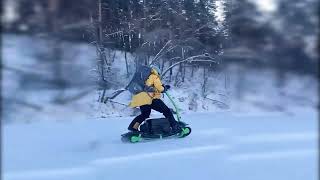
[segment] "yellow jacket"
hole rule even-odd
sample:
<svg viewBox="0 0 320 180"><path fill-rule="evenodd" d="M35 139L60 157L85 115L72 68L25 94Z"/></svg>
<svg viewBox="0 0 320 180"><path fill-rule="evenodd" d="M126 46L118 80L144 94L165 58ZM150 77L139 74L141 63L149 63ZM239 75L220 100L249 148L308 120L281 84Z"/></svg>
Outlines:
<svg viewBox="0 0 320 180"><path fill-rule="evenodd" d="M136 107L144 105L151 104L153 99L160 99L161 97L161 92L163 92L164 88L160 79L160 77L156 70L152 69L151 72L151 73L145 83L148 86L153 87L155 91L154 93L142 92L137 94L132 97L132 100L129 105L131 107Z"/></svg>

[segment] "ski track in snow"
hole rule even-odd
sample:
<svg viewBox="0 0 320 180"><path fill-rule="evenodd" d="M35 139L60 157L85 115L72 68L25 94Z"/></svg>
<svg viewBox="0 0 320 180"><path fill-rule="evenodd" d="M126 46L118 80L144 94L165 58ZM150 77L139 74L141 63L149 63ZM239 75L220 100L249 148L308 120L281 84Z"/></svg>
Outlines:
<svg viewBox="0 0 320 180"><path fill-rule="evenodd" d="M182 155L195 154L220 150L226 150L228 147L225 145L210 145L208 146L204 146L185 148L178 149L158 152L154 152L146 154L136 154L125 156L114 157L101 159L97 159L90 162L86 166L74 168L56 169L28 171L14 172L9 172L4 174L4 179L8 180L23 179L39 179L51 177L49 179L53 178L53 179L61 177L65 177L77 175L87 174L92 172L96 169L100 167L111 166L115 164L133 162L141 160L163 158L171 156Z"/></svg>
<svg viewBox="0 0 320 180"><path fill-rule="evenodd" d="M159 152L155 152L147 154L130 155L126 156L114 157L110 158L98 159L92 161L86 166L74 168L39 170L32 171L10 172L4 174L4 179L8 180L29 179L53 179L66 178L75 176L79 176L92 173L98 168L102 168L106 166L111 166L115 164L132 162L149 159L155 160L158 158L163 158L171 156L182 155L195 154L229 149L230 147L223 145L212 145L210 146L205 146L186 148L179 149ZM311 157L312 158L316 158L317 152L315 149L301 149L297 150L286 150L270 152L255 153L255 152L250 153L234 154L227 158L227 162L239 162L248 161L267 160L271 161L275 159L295 159Z"/></svg>
<svg viewBox="0 0 320 180"><path fill-rule="evenodd" d="M237 154L233 155L228 158L229 161L249 161L254 160L252 161L259 160L266 160L285 159L290 159L295 158L293 159L300 158L304 158L309 157L316 158L317 154L317 150L315 149L300 149L298 150L287 150L277 151L269 152L271 151L265 152L256 153L254 152L249 153Z"/></svg>
<svg viewBox="0 0 320 180"><path fill-rule="evenodd" d="M56 179L69 177L71 176L72 177L76 175L82 175L90 173L94 171L94 168L86 167L76 167L78 168L74 168L54 169L48 169L29 171L10 172L4 174L4 179L8 180L29 179Z"/></svg>
<svg viewBox="0 0 320 180"><path fill-rule="evenodd" d="M150 159L161 158L170 156L183 155L202 153L210 151L220 150L224 150L228 148L226 145L208 145L210 146L205 146L186 148L178 149L159 152L154 152L146 154L131 155L127 156L117 157L110 158L100 159L93 161L93 164L102 165L111 165L115 163L121 163L131 161L135 161L139 160Z"/></svg>
<svg viewBox="0 0 320 180"><path fill-rule="evenodd" d="M234 142L238 144L246 144L255 143L253 144L260 143L268 143L287 142L307 141L318 141L318 135L317 133L307 132L297 132L295 133L275 133L253 134L245 136L239 136L234 138Z"/></svg>
<svg viewBox="0 0 320 180"><path fill-rule="evenodd" d="M195 132L195 133L200 135L211 136L224 135L228 133L228 129L224 128L214 128L212 129L206 129L199 132Z"/></svg>
<svg viewBox="0 0 320 180"><path fill-rule="evenodd" d="M266 166L272 172L269 177L265 174L260 174L263 180L285 178L294 180L297 174L286 174L291 168L302 170L294 172L303 177L308 173L308 180L316 177L312 170L315 169L317 154L317 143L319 139L315 126L317 121L308 121L298 120L302 118L285 118L276 116L256 121L256 116L250 119L238 117L237 121L232 121L234 117L224 118L224 121L216 120L199 115L189 115L189 119L202 119L193 121L191 126L193 130L191 135L183 139L172 139L136 144L124 144L120 142L119 130L127 124L130 119L124 119L120 121L110 120L104 121L82 122L62 124L56 124L14 125L5 127L4 155L11 155L11 158L21 164L13 165L7 157L4 162L5 168L3 176L4 180L39 180L50 179L55 180L104 179L120 179L116 177L126 177L125 171L133 168L137 170L150 169L151 174L156 174L167 167L167 163L181 169L177 173L183 174L187 171L192 174L200 172L192 168L204 168L203 179L209 179L212 175L221 180L219 173L210 174L212 167L217 168L221 167L220 171L229 171L233 173L225 173L226 179L235 179L229 174L241 172L249 175L243 179L251 179L250 169L263 173ZM45 145L62 152L57 152L63 162L51 168L50 163L54 159L47 157L56 151L50 151L34 156L35 153L46 149ZM22 141L33 138L32 148L17 150L18 141ZM29 160L25 161L19 158L21 154L35 157L34 166L30 169L23 169L28 166ZM94 141L94 149L87 151L79 151L77 147L81 147ZM72 160L65 157L72 155L84 161L72 161L65 165L63 160ZM46 137L38 137L45 132L31 133L41 127L45 129ZM38 168L44 159L49 158L49 166ZM107 132L103 127L112 122L115 128ZM156 167L144 167L148 164ZM41 144L49 140L49 144ZM61 140L65 144L58 145ZM159 176L154 179L164 179ZM14 158L16 152L19 157ZM192 164L186 164L191 160ZM289 166L289 170L283 169ZM113 178L107 178L110 174ZM193 176L188 179L195 179ZM59 130L59 135L55 132ZM12 140L17 141L12 144ZM7 153L13 151L15 153Z"/></svg>

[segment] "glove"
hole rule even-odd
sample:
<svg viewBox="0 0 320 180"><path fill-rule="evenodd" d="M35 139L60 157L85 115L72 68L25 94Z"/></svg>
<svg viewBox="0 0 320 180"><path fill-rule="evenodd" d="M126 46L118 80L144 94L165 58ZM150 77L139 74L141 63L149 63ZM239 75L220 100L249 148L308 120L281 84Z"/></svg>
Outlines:
<svg viewBox="0 0 320 180"><path fill-rule="evenodd" d="M164 88L163 93L164 93L169 89L170 89L171 86L169 85L163 85Z"/></svg>

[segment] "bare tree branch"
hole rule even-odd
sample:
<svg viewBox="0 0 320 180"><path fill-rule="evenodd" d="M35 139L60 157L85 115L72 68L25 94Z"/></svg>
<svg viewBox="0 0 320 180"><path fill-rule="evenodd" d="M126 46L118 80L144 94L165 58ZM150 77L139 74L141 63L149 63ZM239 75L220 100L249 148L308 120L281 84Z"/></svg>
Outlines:
<svg viewBox="0 0 320 180"><path fill-rule="evenodd" d="M167 42L158 53L149 64L150 65L157 61L164 53L163 52L170 44L172 40L171 40L167 41Z"/></svg>
<svg viewBox="0 0 320 180"><path fill-rule="evenodd" d="M211 57L206 54L202 54L204 55L198 55L190 57L187 58L178 62L173 64L164 71L161 75L162 76L164 76L169 70L178 65L182 63L183 63L187 62L185 63L200 62L205 62L219 64L219 62L215 61L215 59Z"/></svg>
<svg viewBox="0 0 320 180"><path fill-rule="evenodd" d="M110 100L113 99L119 95L123 92L127 90L126 88L128 87L125 88L123 89L119 89L114 92L111 96L107 97L106 98L103 102L105 103Z"/></svg>
<svg viewBox="0 0 320 180"><path fill-rule="evenodd" d="M219 105L217 106L223 109L228 109L231 107L229 105L221 101L213 99L206 97L204 98L210 100L213 102L213 103Z"/></svg>
<svg viewBox="0 0 320 180"><path fill-rule="evenodd" d="M128 107L128 105L123 103L117 102L110 99L109 102L114 103Z"/></svg>
<svg viewBox="0 0 320 180"><path fill-rule="evenodd" d="M105 38L106 37L119 34L123 33L123 31L116 31L118 32L114 32L109 34L105 34Z"/></svg>
<svg viewBox="0 0 320 180"><path fill-rule="evenodd" d="M41 106L28 102L17 99L9 98L3 98L4 101L10 101L18 105L22 105L23 106L28 107L35 110L40 111L43 109Z"/></svg>
<svg viewBox="0 0 320 180"><path fill-rule="evenodd" d="M95 89L88 89L86 90L85 90L73 96L64 98L60 98L55 101L56 103L65 104L69 103L73 101L75 101L79 99L80 99L88 94Z"/></svg>

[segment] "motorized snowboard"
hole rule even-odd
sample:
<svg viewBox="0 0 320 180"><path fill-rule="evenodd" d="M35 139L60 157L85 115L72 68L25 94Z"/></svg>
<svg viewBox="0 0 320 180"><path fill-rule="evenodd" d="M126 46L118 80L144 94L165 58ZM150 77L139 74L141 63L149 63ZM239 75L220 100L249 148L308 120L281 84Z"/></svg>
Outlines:
<svg viewBox="0 0 320 180"><path fill-rule="evenodd" d="M164 139L169 138L173 138L177 137L178 138L182 138L188 136L191 132L191 128L185 123L181 121L178 122L179 126L181 127L181 131L177 133L172 133L172 131L169 122L166 118L159 118L155 119L149 119L144 122L140 127L140 131L138 132L128 132L124 134L121 135L121 140L124 142L128 142L135 143L147 140Z"/></svg>

